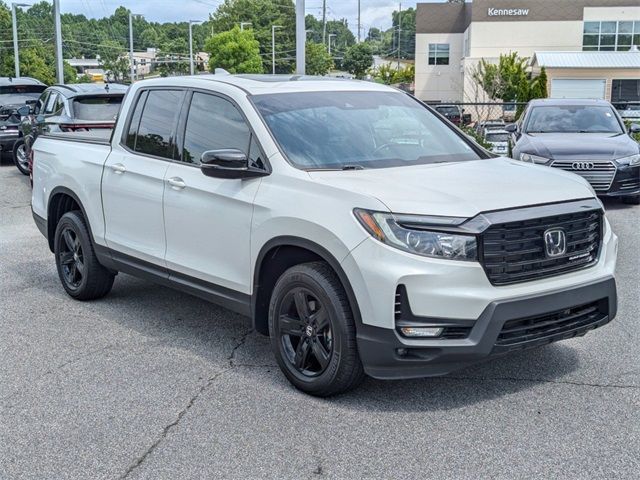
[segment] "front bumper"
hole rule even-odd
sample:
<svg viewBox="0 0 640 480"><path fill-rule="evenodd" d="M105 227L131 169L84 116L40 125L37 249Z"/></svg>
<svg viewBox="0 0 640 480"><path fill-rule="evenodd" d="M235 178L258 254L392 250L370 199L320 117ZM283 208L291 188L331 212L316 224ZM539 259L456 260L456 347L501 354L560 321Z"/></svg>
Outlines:
<svg viewBox="0 0 640 480"><path fill-rule="evenodd" d="M365 325L359 325L357 337L360 356L367 374L378 379L414 378L443 375L501 354L538 346L565 339L583 335L590 330L606 324L615 317L617 310L617 300L615 280L611 277L599 281L542 295L527 296L515 299L492 301L472 324L468 337L456 340L446 339L419 340L402 337L396 330ZM535 317L545 320L535 333L504 340L505 324L522 319L529 323ZM565 313L568 318L577 311L571 308L586 304L593 305L595 310L581 321L577 318L553 325L548 319L552 315ZM457 320L445 320L449 324L455 324ZM468 326L468 319L459 322Z"/></svg>
<svg viewBox="0 0 640 480"><path fill-rule="evenodd" d="M598 192L598 196L609 197L619 197L640 195L640 166L618 166L616 174L610 187L606 192Z"/></svg>
<svg viewBox="0 0 640 480"><path fill-rule="evenodd" d="M19 137L18 131L11 131L5 130L0 132L0 151L11 151L16 141Z"/></svg>

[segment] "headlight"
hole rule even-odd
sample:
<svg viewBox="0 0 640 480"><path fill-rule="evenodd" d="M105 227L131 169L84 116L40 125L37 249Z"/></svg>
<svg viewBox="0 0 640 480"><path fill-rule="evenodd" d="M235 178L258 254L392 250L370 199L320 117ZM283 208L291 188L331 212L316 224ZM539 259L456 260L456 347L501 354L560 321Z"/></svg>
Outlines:
<svg viewBox="0 0 640 480"><path fill-rule="evenodd" d="M524 162L534 163L535 164L545 164L549 162L549 159L542 157L526 153L521 153L520 156L520 160Z"/></svg>
<svg viewBox="0 0 640 480"><path fill-rule="evenodd" d="M359 209L355 209L354 214L366 230L375 238L383 243L401 250L423 256L456 260L473 261L477 259L477 245L475 236L428 230L425 228L433 228L451 226L460 223L466 219L441 217L429 217L409 215L395 216L391 213L377 212Z"/></svg>
<svg viewBox="0 0 640 480"><path fill-rule="evenodd" d="M636 154L629 156L625 157L616 159L616 160L619 164L624 165L635 166L640 165L640 154Z"/></svg>

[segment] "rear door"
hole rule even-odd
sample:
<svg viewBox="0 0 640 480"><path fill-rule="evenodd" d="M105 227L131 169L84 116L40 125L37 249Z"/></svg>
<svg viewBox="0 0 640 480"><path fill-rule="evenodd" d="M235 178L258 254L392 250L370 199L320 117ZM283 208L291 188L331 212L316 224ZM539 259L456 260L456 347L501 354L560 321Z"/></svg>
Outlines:
<svg viewBox="0 0 640 480"><path fill-rule="evenodd" d="M164 177L174 155L175 131L185 92L179 89L150 89L139 92L125 128L126 134L121 144L115 146L105 165L102 186L103 205L105 218L105 236L108 247L116 251L156 265L163 265L166 244L162 204L165 188Z"/></svg>
<svg viewBox="0 0 640 480"><path fill-rule="evenodd" d="M197 279L206 283L205 288L222 287L222 295L228 289L250 294L250 232L254 199L261 179L226 179L207 177L199 169L201 154L208 150L232 148L240 150L250 156L256 166L264 166L264 157L243 115L237 106L227 98L214 94L195 91L193 95L180 133L178 161L170 165L165 176L164 212L167 241L166 259L167 267L185 280L184 276Z"/></svg>
<svg viewBox="0 0 640 480"><path fill-rule="evenodd" d="M606 80L602 79L560 79L556 78L551 80L551 98L570 98L575 99L579 98L592 99L605 99L605 94Z"/></svg>

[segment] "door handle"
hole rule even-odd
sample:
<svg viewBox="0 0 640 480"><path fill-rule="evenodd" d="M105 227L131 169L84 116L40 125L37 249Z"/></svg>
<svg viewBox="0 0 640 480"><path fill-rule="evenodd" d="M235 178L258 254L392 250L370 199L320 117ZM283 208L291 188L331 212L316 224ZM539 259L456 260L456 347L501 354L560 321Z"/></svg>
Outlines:
<svg viewBox="0 0 640 480"><path fill-rule="evenodd" d="M119 163L118 163L111 165L111 169L117 174L122 174L126 172L126 168L123 164Z"/></svg>
<svg viewBox="0 0 640 480"><path fill-rule="evenodd" d="M181 190L185 188L186 186L185 182L180 178L178 177L172 177L167 180L168 183L171 187L172 188L176 190Z"/></svg>

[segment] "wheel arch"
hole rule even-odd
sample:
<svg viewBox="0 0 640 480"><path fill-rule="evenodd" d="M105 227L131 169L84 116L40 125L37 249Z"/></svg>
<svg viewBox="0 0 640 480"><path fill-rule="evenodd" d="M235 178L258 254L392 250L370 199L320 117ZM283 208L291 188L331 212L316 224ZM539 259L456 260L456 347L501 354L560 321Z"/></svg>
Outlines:
<svg viewBox="0 0 640 480"><path fill-rule="evenodd" d="M347 276L339 261L324 247L308 239L292 236L280 236L271 239L260 249L254 267L252 305L252 317L255 330L268 336L268 311L271 294L276 281L285 270L297 264L320 260L326 262L337 275L346 293L357 326L361 325L361 315L355 294Z"/></svg>
<svg viewBox="0 0 640 480"><path fill-rule="evenodd" d="M52 190L47 203L47 238L50 250L54 252L54 238L57 225L61 217L66 213L73 210L80 210L86 223L92 241L95 246L95 242L90 223L84 207L77 195L67 187L59 186Z"/></svg>

